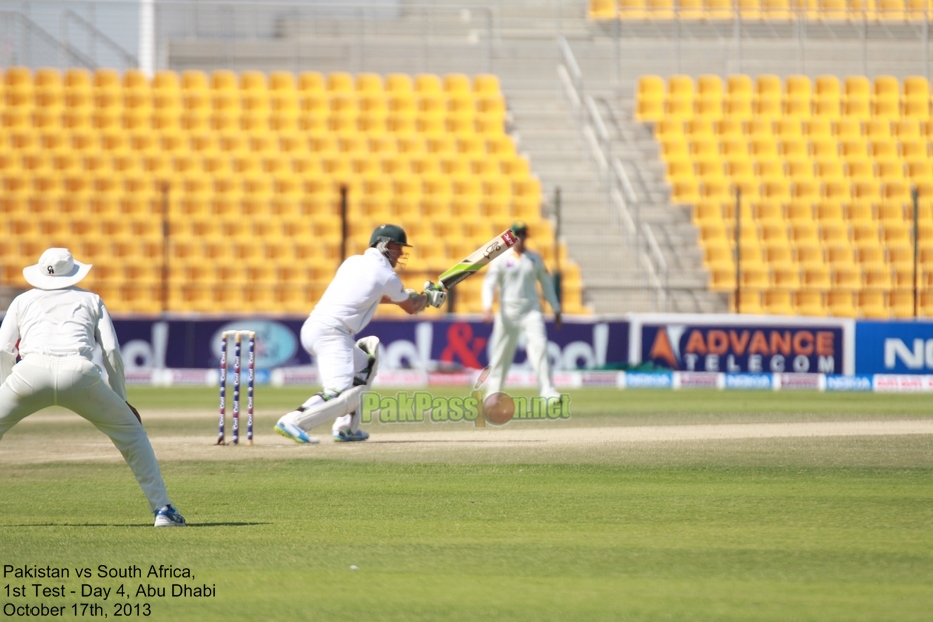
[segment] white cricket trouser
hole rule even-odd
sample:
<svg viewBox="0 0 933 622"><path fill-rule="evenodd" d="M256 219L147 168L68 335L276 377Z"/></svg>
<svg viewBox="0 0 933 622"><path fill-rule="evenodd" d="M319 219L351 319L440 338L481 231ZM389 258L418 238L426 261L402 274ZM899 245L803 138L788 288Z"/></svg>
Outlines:
<svg viewBox="0 0 933 622"><path fill-rule="evenodd" d="M170 503L155 455L145 430L124 401L103 381L100 370L94 363L82 357L60 357L31 354L13 367L12 373L0 386L0 438L19 421L41 409L57 405L71 410L89 421L109 437L120 452L131 469L149 502L150 508L153 512Z"/></svg>
<svg viewBox="0 0 933 622"><path fill-rule="evenodd" d="M325 393L337 394L353 387L354 376L367 368L369 361L368 354L358 347L353 336L345 332L312 319L307 319L303 325L300 333L301 343L304 349L315 358L320 380ZM333 428L335 432L342 430L356 430L359 424L359 414L358 409L355 414L338 417L335 421ZM322 402L320 396L313 396L303 404L309 408ZM310 429L325 422L316 420L302 426Z"/></svg>
<svg viewBox="0 0 933 622"><path fill-rule="evenodd" d="M537 376L541 395L551 395L557 392L553 384L550 363L547 353L547 336L542 311L532 310L515 317L505 314L501 311L496 314L491 340L491 348L490 373L485 383L487 395L501 391L514 358L520 334L524 334L528 359Z"/></svg>

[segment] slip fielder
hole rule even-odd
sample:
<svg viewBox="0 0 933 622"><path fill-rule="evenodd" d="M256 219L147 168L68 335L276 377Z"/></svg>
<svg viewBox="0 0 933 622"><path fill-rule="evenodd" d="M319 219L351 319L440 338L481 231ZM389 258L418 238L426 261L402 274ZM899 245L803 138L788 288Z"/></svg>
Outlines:
<svg viewBox="0 0 933 622"><path fill-rule="evenodd" d="M12 302L0 326L0 439L16 423L39 410L56 405L70 409L89 421L109 437L122 454L147 498L157 526L185 526L185 520L171 504L151 445L136 410L126 402L124 369L117 338L107 309L99 295L76 287L93 266L75 261L67 248L51 248L42 253L37 264L23 269L25 280L35 288L18 295ZM100 370L91 360L97 344L103 351L103 363L108 373L109 386L103 382ZM17 350L21 360L16 364Z"/></svg>

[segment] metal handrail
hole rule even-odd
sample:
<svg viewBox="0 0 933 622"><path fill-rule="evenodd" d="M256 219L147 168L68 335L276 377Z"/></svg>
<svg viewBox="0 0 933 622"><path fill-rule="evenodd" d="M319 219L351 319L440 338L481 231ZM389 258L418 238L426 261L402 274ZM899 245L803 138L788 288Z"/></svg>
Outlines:
<svg viewBox="0 0 933 622"><path fill-rule="evenodd" d="M605 175L607 184L607 195L611 202L616 203L623 225L632 221L628 203L637 205L637 196L621 162L615 163L611 155L611 140L606 126L592 97L585 94L583 90L583 79L570 46L562 35L558 35L558 44L562 63L558 67L558 72L564 83L566 94L575 108L579 107L581 130L585 137L589 134L593 138L592 143L598 152L593 154ZM640 232L636 222L634 226L626 228L636 247L640 245L639 240ZM617 197L612 196L615 188L621 188L621 194Z"/></svg>
<svg viewBox="0 0 933 622"><path fill-rule="evenodd" d="M641 223L638 197L622 162L611 154L611 138L594 99L583 91L583 77L569 44L562 35L557 35L560 60L557 70L558 76L564 87L564 92L577 115L581 133L590 145L601 174L605 176L607 195L610 205L614 207L612 214L614 224L621 224L627 240L633 243L636 252L645 266L648 284L656 293L656 306L665 311L667 306L669 283L669 269L650 226ZM642 248L642 236L648 248ZM631 217L634 206L635 218Z"/></svg>
<svg viewBox="0 0 933 622"><path fill-rule="evenodd" d="M60 41L37 24L31 19L18 11L0 11L0 18L5 17L20 21L31 33L34 33L54 48L66 54L77 63L88 69L96 69L97 65L95 61L87 56L76 50L71 46Z"/></svg>
<svg viewBox="0 0 933 622"><path fill-rule="evenodd" d="M589 117L604 155L608 163L611 142L608 131L597 108L592 96L586 95L584 98L584 104Z"/></svg>
<svg viewBox="0 0 933 622"><path fill-rule="evenodd" d="M582 73L569 45L563 35L558 35L558 46L561 53L562 61L566 64L575 88L578 92L583 90L583 82Z"/></svg>
<svg viewBox="0 0 933 622"><path fill-rule="evenodd" d="M626 195L627 200L637 204L637 197L636 193L624 166L618 158L613 158L612 165L621 181L623 189Z"/></svg>
<svg viewBox="0 0 933 622"><path fill-rule="evenodd" d="M86 28L96 39L101 41L106 44L120 56L121 56L129 67L134 67L138 66L138 59L119 45L95 26L84 18L70 9L63 10L63 18L66 24L69 18L75 21ZM65 45L68 45L66 40Z"/></svg>
<svg viewBox="0 0 933 622"><path fill-rule="evenodd" d="M660 311L667 311L667 293L669 289L669 272L667 263L659 246L651 228L647 222L642 225L648 251L647 258L649 259L648 263L651 264L651 274L656 278L656 290L658 294ZM657 276L660 272L660 278Z"/></svg>

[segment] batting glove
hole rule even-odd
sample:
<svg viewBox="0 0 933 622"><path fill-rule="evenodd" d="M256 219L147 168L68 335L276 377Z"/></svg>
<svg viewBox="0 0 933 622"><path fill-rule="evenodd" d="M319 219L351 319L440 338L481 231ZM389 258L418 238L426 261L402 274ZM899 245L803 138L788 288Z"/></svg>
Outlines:
<svg viewBox="0 0 933 622"><path fill-rule="evenodd" d="M427 305L437 308L440 308L447 301L447 292L442 290L439 286L434 284L430 281L426 281L424 287L424 293L427 298Z"/></svg>

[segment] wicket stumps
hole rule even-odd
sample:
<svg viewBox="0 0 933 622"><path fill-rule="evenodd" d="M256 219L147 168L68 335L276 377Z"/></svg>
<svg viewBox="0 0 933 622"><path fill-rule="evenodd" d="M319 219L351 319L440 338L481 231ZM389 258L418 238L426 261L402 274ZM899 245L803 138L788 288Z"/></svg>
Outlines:
<svg viewBox="0 0 933 622"><path fill-rule="evenodd" d="M244 336L248 339L247 417L247 445L253 445L253 403L255 372L255 331L232 330L223 332L221 338L219 388L219 428L217 445L225 445L226 388L227 380L227 344L230 337L234 337L233 386L232 431L232 439L231 444L237 445L239 440L240 389L241 363L241 343Z"/></svg>

